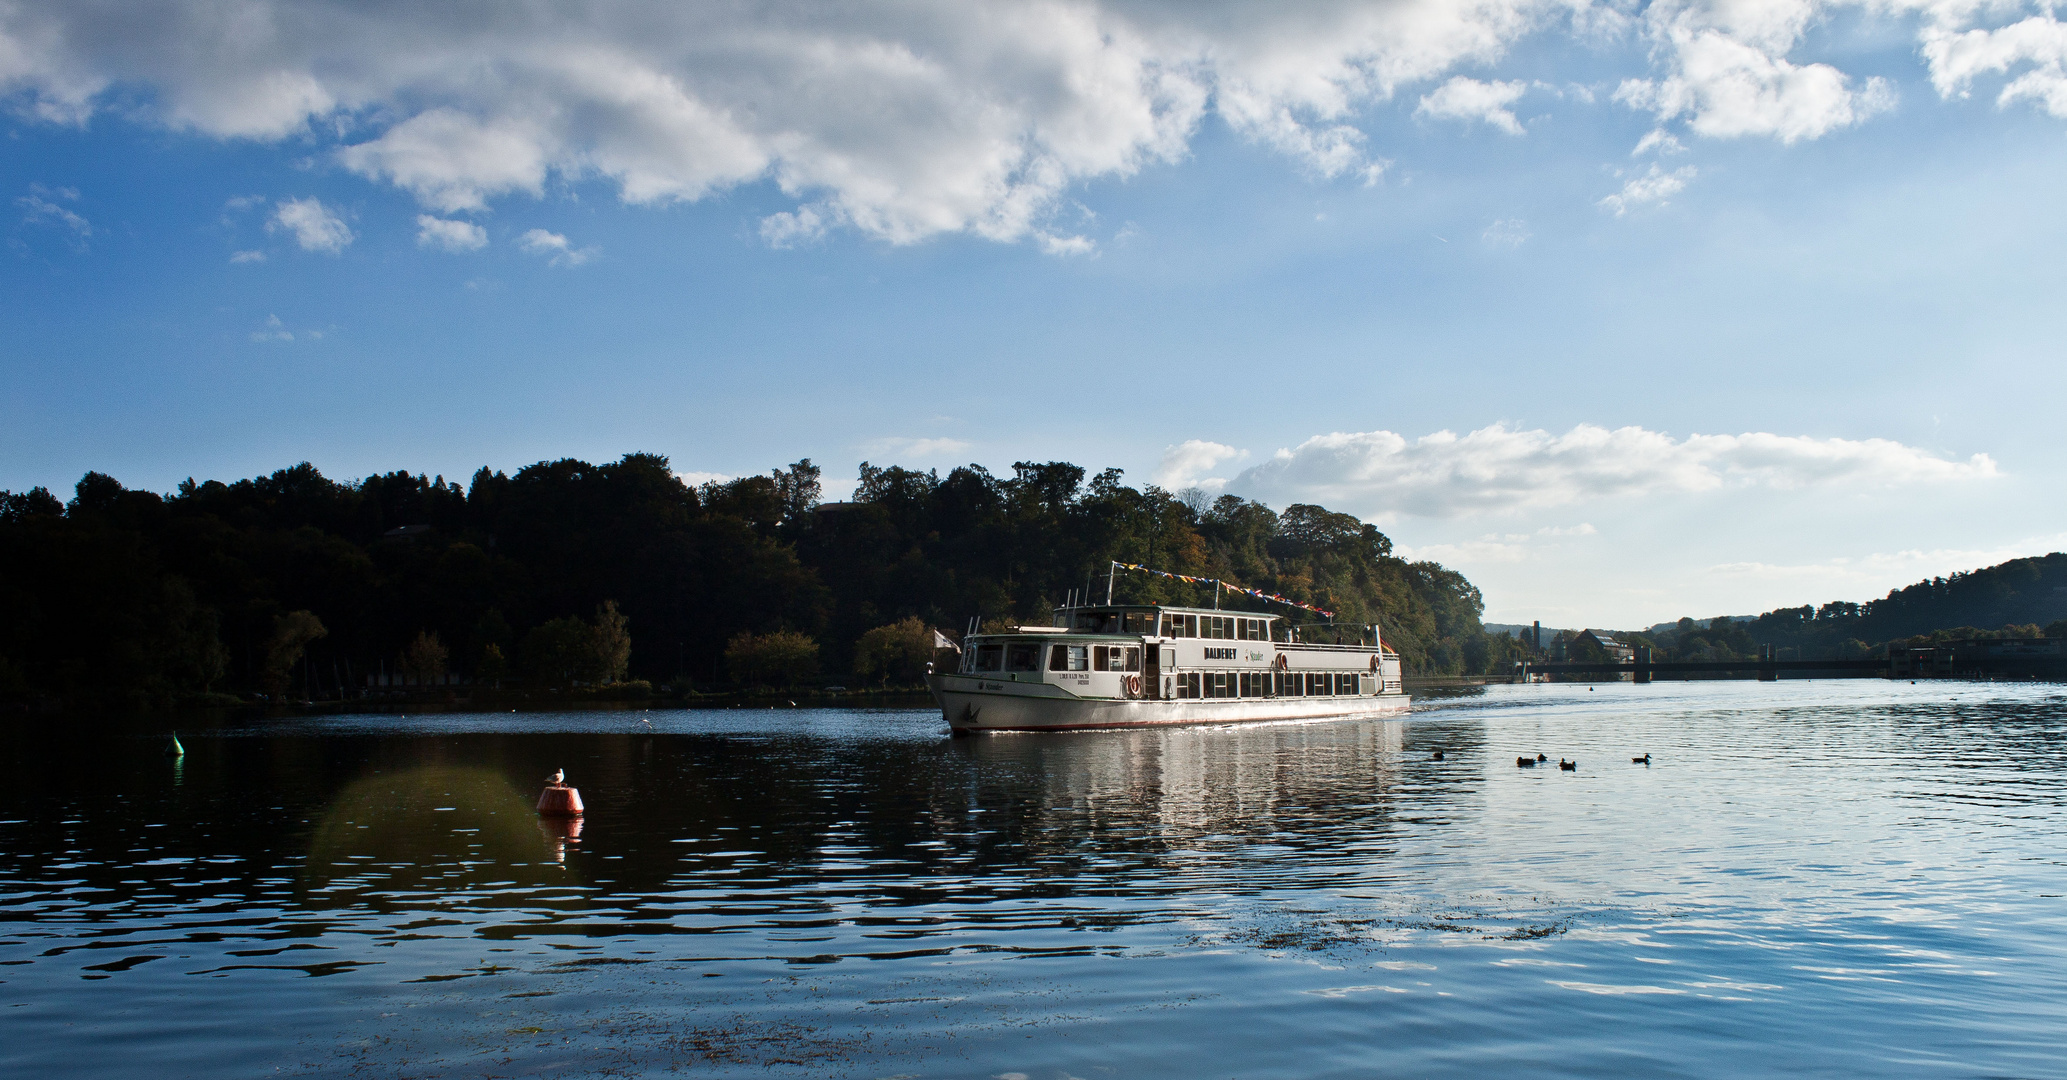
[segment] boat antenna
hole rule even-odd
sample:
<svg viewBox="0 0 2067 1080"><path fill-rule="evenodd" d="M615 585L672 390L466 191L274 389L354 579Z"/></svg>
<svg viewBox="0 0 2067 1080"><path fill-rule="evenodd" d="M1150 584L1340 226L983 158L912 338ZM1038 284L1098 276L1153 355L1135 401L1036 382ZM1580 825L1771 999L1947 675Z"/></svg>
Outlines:
<svg viewBox="0 0 2067 1080"><path fill-rule="evenodd" d="M1109 562L1108 589L1106 603L1109 607L1113 602L1114 580L1118 566L1117 561Z"/></svg>

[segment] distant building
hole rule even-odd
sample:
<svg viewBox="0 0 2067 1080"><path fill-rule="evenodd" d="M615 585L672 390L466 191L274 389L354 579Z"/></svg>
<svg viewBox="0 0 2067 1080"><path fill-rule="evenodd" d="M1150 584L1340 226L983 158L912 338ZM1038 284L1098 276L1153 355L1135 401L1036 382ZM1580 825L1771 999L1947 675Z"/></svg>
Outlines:
<svg viewBox="0 0 2067 1080"><path fill-rule="evenodd" d="M1620 663L1633 663L1635 652L1634 646L1625 643L1613 637L1591 629L1585 629L1572 641L1571 649L1582 655L1591 651L1589 647L1597 648L1605 654L1607 662Z"/></svg>
<svg viewBox="0 0 2067 1080"><path fill-rule="evenodd" d="M1574 634L1561 630L1550 644L1548 659L1553 662L1629 664L1634 661L1635 647L1603 632L1586 629ZM1635 679L1633 670L1617 673L1589 673L1551 676L1552 680L1593 681L1627 681Z"/></svg>
<svg viewBox="0 0 2067 1080"><path fill-rule="evenodd" d="M1894 678L1973 677L1998 676L2051 679L2067 678L2067 639L2029 638L2005 638L1997 639L1955 639L1917 647L1891 649L1889 674Z"/></svg>

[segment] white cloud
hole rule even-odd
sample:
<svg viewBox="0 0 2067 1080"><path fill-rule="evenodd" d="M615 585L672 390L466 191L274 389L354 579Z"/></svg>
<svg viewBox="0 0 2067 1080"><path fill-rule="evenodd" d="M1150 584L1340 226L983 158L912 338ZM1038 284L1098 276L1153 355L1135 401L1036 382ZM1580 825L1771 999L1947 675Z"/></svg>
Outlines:
<svg viewBox="0 0 2067 1080"><path fill-rule="evenodd" d="M1619 192L1608 196L1599 201L1598 205L1613 212L1619 218L1631 209L1649 203L1662 203L1685 188L1686 184L1698 174L1694 166L1685 166L1667 173L1654 163L1646 173L1630 178Z"/></svg>
<svg viewBox="0 0 2067 1080"><path fill-rule="evenodd" d="M890 437L870 441L864 446L870 453L891 455L910 460L937 458L963 454L973 445L967 441L951 438L920 438Z"/></svg>
<svg viewBox="0 0 2067 1080"><path fill-rule="evenodd" d="M900 244L955 231L1003 241L1031 240L1054 254L1081 254L1089 243L1051 225L1071 185L1180 160L1209 112L1243 137L1288 155L1317 176L1374 178L1384 163L1367 155L1358 110L1466 64L1494 63L1521 37L1564 20L1586 0L1418 0L1381 4L1342 0L1289 7L1093 1L982 5L932 0L888 7L775 0L719 5L495 5L458 20L432 6L355 4L340 0L253 0L230 6L151 0L81 0L69 4L0 6L0 93L44 122L80 124L100 109L222 138L327 140L345 169L409 190L432 212L476 211L498 197L543 194L552 184L603 180L634 205L694 200L744 184L771 183L801 208L768 228L786 243L813 235L793 228L810 206L820 223Z"/></svg>
<svg viewBox="0 0 2067 1080"><path fill-rule="evenodd" d="M676 478L691 487L699 487L707 483L728 483L738 478L734 475L714 472L690 470L688 471L676 471L674 474Z"/></svg>
<svg viewBox="0 0 2067 1080"><path fill-rule="evenodd" d="M261 343L284 342L291 342L295 339L293 333L287 330L277 315L270 315L261 329L249 333L250 341Z"/></svg>
<svg viewBox="0 0 2067 1080"><path fill-rule="evenodd" d="M437 5L371 5L343 0L246 0L230 5L161 0L73 0L64 4L0 3L0 103L35 122L81 125L100 111L221 139L310 140L350 172L412 192L427 210L445 216L578 183L605 182L631 205L692 201L745 185L768 184L795 203L762 223L770 243L797 243L838 228L903 245L948 232L1035 243L1059 255L1087 250L1054 222L1073 186L1183 160L1209 116L1321 177L1377 182L1387 164L1360 125L1372 106L1414 91L1424 115L1522 130L1510 107L1524 83L1487 77L1519 42L1552 35L1596 50L1639 34L1651 49L1621 76L1617 100L1704 136L1814 140L1891 108L1891 85L1803 55L1810 29L1836 12L1857 9L1911 27L1939 94L1966 94L1981 77L2005 77L1998 102L2028 102L2067 118L2067 32L2043 0L1663 0L1639 7L1616 0L1318 0L1297 4L1203 4L1164 0L1067 0L1002 5L930 0L876 6L757 0L726 4L629 5L597 0L487 6L457 19ZM1580 85L1550 91L1585 101Z"/></svg>
<svg viewBox="0 0 2067 1080"><path fill-rule="evenodd" d="M1843 71L1824 63L1797 64L1786 58L1819 10L1810 0L1749 0L1706 2L1671 0L1651 5L1644 14L1645 30L1671 70L1663 79L1624 79L1613 99L1666 121L1685 116L1692 131L1710 137L1767 136L1786 143L1818 138L1894 107L1892 84L1880 77L1868 78L1857 90Z"/></svg>
<svg viewBox="0 0 2067 1080"><path fill-rule="evenodd" d="M1492 222L1482 233L1482 239L1489 244L1508 248L1518 247L1529 239L1531 235L1526 223L1519 219L1503 219Z"/></svg>
<svg viewBox="0 0 2067 1080"><path fill-rule="evenodd" d="M260 250L241 250L231 253L230 260L233 264L250 263L257 263L266 261L266 254Z"/></svg>
<svg viewBox="0 0 2067 1080"><path fill-rule="evenodd" d="M1479 538L1451 543L1438 543L1423 545L1396 545L1395 554L1408 561L1433 561L1453 567L1481 565L1492 563L1517 563L1529 560L1531 553L1524 536L1519 538L1490 534Z"/></svg>
<svg viewBox="0 0 2067 1080"><path fill-rule="evenodd" d="M449 252L459 252L479 250L489 242L484 227L466 221L438 218L431 215L419 215L416 220L419 228L417 239L419 246L434 246Z"/></svg>
<svg viewBox="0 0 2067 1080"><path fill-rule="evenodd" d="M89 221L72 210L43 198L40 193L17 198L16 203L26 211L23 221L27 223L51 223L60 225L72 231L78 238L83 239L92 235L93 229ZM43 192L76 199L77 193L68 188L55 192Z"/></svg>
<svg viewBox="0 0 2067 1080"><path fill-rule="evenodd" d="M303 250L338 254L354 240L354 236L340 216L323 205L317 198L287 199L279 202L266 226L268 232L289 231Z"/></svg>
<svg viewBox="0 0 2067 1080"><path fill-rule="evenodd" d="M1930 68L1933 85L1943 97L1966 96L1974 79L1981 74L2005 73L2022 64L2032 65L2005 86L1996 99L1999 107L2029 99L2053 116L2067 119L2067 25L2058 21L2050 9L2020 21L1992 29L1981 28L1961 29L1955 15L1964 13L1955 7L1940 13L1923 35L1922 52Z"/></svg>
<svg viewBox="0 0 2067 1080"><path fill-rule="evenodd" d="M1488 533L1475 539L1458 542L1421 545L1398 545L1395 550L1399 557L1412 561L1428 560L1455 566L1482 565L1490 563L1520 563L1535 557L1556 552L1559 538L1596 535L1597 531L1591 524L1583 523L1570 527L1544 526L1531 533ZM1547 537L1552 541L1547 547L1538 541Z"/></svg>
<svg viewBox="0 0 2067 1080"><path fill-rule="evenodd" d="M1686 148L1677 137L1661 128L1656 128L1646 134L1637 144L1631 152L1632 157L1640 156L1649 151L1655 151L1661 154L1676 154L1685 152Z"/></svg>
<svg viewBox="0 0 2067 1080"><path fill-rule="evenodd" d="M1037 230L1033 236L1044 253L1055 256L1088 255L1096 252L1096 244L1086 237L1080 235L1060 236Z"/></svg>
<svg viewBox="0 0 2067 1080"><path fill-rule="evenodd" d="M1524 129L1509 107L1527 91L1529 85L1524 81L1485 82L1458 75L1420 99L1415 115L1469 122L1481 122L1512 135L1524 135Z"/></svg>
<svg viewBox="0 0 2067 1080"><path fill-rule="evenodd" d="M1240 460L1248 456L1247 452L1230 446L1204 440L1192 439L1166 449L1153 478L1155 484L1169 490L1197 487L1212 490L1224 488L1229 483L1228 478L1205 476L1223 462Z"/></svg>
<svg viewBox="0 0 2067 1080"><path fill-rule="evenodd" d="M1689 436L1683 439L1633 426L1613 430L1583 424L1560 436L1541 430L1519 431L1496 425L1459 436L1446 430L1411 441L1391 431L1328 434L1311 439L1245 471L1231 483L1232 488L1272 503L1311 501L1369 516L1404 514L1437 517L1570 504L1590 500L1704 491L1729 486L1795 487L1821 485L1861 487L1970 481L1995 477L1999 470L1986 453L1955 462L1891 440L1820 439L1764 433Z"/></svg>
<svg viewBox="0 0 2067 1080"><path fill-rule="evenodd" d="M816 206L803 206L792 212L779 212L763 219L760 225L760 233L765 243L776 248L790 248L822 238L831 224Z"/></svg>
<svg viewBox="0 0 2067 1080"><path fill-rule="evenodd" d="M1750 561L1715 564L1704 569L1709 576L1737 581L1824 587L1831 593L1848 592L1850 599L1862 601L1928 577L1996 565L2006 561L2059 551L2067 545L2067 533L2026 538L2000 547L1980 549L1911 549L1797 564Z"/></svg>
<svg viewBox="0 0 2067 1080"><path fill-rule="evenodd" d="M595 246L576 249L564 235L553 233L541 228L534 228L524 233L519 239L519 245L526 253L549 256L549 264L556 266L580 266L600 254L600 248Z"/></svg>

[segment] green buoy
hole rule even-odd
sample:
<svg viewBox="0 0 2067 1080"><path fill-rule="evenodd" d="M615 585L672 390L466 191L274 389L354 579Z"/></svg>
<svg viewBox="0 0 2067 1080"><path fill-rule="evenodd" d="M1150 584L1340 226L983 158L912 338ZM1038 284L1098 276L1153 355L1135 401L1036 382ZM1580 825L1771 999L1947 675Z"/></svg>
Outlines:
<svg viewBox="0 0 2067 1080"><path fill-rule="evenodd" d="M165 751L166 756L174 758L179 758L184 756L184 749L177 736L176 731L171 735L170 742Z"/></svg>

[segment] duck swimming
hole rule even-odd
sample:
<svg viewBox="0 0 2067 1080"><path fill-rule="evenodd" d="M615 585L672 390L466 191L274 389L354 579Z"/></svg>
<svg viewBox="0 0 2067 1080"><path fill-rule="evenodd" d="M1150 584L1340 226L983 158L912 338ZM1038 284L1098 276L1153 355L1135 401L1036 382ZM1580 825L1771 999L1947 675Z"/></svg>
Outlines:
<svg viewBox="0 0 2067 1080"><path fill-rule="evenodd" d="M1647 753L1639 757L1632 757L1632 763L1646 765L1650 765L1650 755Z"/></svg>
<svg viewBox="0 0 2067 1080"><path fill-rule="evenodd" d="M1519 756L1516 760L1517 767L1524 768L1532 768L1537 764L1537 760L1526 756Z"/></svg>
<svg viewBox="0 0 2067 1080"><path fill-rule="evenodd" d="M1576 771L1577 765L1576 761L1567 761L1561 758L1559 762L1559 768L1563 771Z"/></svg>

